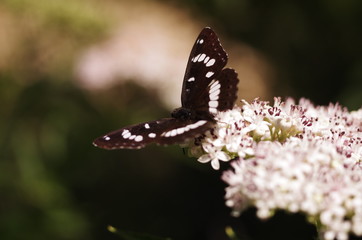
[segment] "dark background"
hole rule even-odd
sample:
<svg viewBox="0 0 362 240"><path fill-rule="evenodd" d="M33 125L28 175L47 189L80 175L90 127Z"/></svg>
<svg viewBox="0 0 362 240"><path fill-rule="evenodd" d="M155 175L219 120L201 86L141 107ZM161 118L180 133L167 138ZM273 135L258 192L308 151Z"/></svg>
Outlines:
<svg viewBox="0 0 362 240"><path fill-rule="evenodd" d="M306 223L304 216L279 213L267 222L256 219L254 209L249 209L239 218L232 218L223 198L225 185L220 179L221 171L213 171L209 164L201 164L184 154L181 148L176 146L164 147L151 146L141 150L104 151L90 145L94 138L110 130L139 121L167 116L168 112L153 91L141 87L134 83L120 84L106 90L92 91L81 88L74 81L73 68L74 60L83 49L107 37L107 33L114 25L103 8L98 12L95 6L84 1L63 1L61 6L54 8L48 6L45 0L35 3L29 0L7 0L0 2L0 22L3 26L0 43L0 94L0 239L88 239L121 239L107 231L107 226L111 225L120 229L178 239L228 239L224 232L225 226L232 226L240 239L313 239L317 237L314 227ZM362 101L362 2L358 0L338 1L239 1L235 0L225 1L210 0L180 1L158 1L162 5L168 5L192 13L196 20L216 25L224 34L235 41L241 41L259 50L273 65L277 81L269 91L271 96L307 97L317 104L326 104L337 101L346 106L351 110L360 108ZM122 1L103 1L101 5L122 6ZM47 62L46 53L57 53L56 61ZM80 11L72 11L74 5ZM12 53L6 53L11 46Z"/></svg>

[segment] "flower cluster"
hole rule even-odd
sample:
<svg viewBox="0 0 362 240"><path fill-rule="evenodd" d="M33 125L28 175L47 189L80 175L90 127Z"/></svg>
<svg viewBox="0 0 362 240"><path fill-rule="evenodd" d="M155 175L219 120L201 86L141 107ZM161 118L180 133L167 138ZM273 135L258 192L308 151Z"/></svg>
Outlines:
<svg viewBox="0 0 362 240"><path fill-rule="evenodd" d="M303 98L297 105L291 98L282 103L281 98L275 98L274 105L256 99L250 104L244 101L243 107L219 113L217 117L217 124L214 129L201 138L198 143L190 148L191 154L198 157L200 162L211 162L212 167L217 170L220 166L219 161L228 161L232 159L238 159L230 163L233 169L223 173L223 179L228 185L226 192L226 204L233 209L233 215L238 216L246 207L256 206L258 217L264 219L272 216L275 211L280 209L291 212L302 212L308 215L308 219L319 226L324 239L348 239L348 233L362 236L362 108L354 112L349 112L338 104L326 106L315 106L309 101Z"/></svg>

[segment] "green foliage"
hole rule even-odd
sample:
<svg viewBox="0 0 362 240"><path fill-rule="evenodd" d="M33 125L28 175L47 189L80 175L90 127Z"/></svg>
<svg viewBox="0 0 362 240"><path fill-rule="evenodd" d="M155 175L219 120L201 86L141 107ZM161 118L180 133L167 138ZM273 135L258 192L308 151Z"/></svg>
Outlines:
<svg viewBox="0 0 362 240"><path fill-rule="evenodd" d="M237 236L235 232L232 227L228 226L225 228L225 230L226 234L230 240L240 240Z"/></svg>
<svg viewBox="0 0 362 240"><path fill-rule="evenodd" d="M99 11L99 4L95 1L75 0L65 0L61 1L49 0L39 0L35 1L31 0L3 0L3 3L16 14L28 18L46 28L55 28L62 31L66 31L68 35L79 38L88 39L97 37L105 31L110 23L108 18Z"/></svg>
<svg viewBox="0 0 362 240"><path fill-rule="evenodd" d="M70 133L76 126L81 124L82 114L91 114L90 109L85 110L81 104L82 100L76 93L70 89L55 88L45 81L41 81L20 91L9 112L5 112L1 120L5 123L1 137L1 165L2 172L1 176L2 214L0 232L7 232L3 239L38 239L51 237L55 239L82 239L87 228L88 222L85 217L74 205L74 200L59 174L59 167L67 158L68 151L67 140ZM5 79L0 79L2 83L10 81Z"/></svg>
<svg viewBox="0 0 362 240"><path fill-rule="evenodd" d="M114 218L118 218L120 213L125 214L127 221L137 225L141 223L139 232L149 231L154 228L147 218L143 222L132 218L138 214L128 207L135 199L126 197L136 194L134 189L141 189L147 184L162 186L162 180L172 171L167 167L170 163L171 154L184 158L177 147L175 152L161 148L155 148L152 152L137 151L109 152L94 148L91 143L94 138L106 131L146 118L155 118L163 115L154 97L138 87L130 85L126 88L114 88L114 92L106 97L99 97L104 94L90 95L70 83L63 83L54 77L50 79L46 77L26 86L16 85L10 75L1 75L0 84L8 88L0 88L0 102L8 101L0 111L1 116L0 135L1 148L0 155L0 194L2 198L0 209L2 216L0 223L0 239L53 239L57 240L74 239L106 239L111 237L102 231L103 226ZM140 234L121 231L120 235L125 239L136 239L141 236L145 239L158 239L153 237ZM138 117L129 115L132 109L142 108L139 105L150 101L154 102ZM110 104L118 91L120 106L117 111L117 104ZM126 166L131 163L135 163L134 168ZM141 191L139 198L148 192ZM151 201L156 201L158 195L151 193L156 198ZM149 197L147 205L152 204ZM136 101L142 95L143 100ZM157 150L165 152L160 155ZM109 204L110 198L115 201ZM122 95L123 90L128 92ZM151 229L144 226L150 225ZM106 216L101 215L106 212Z"/></svg>

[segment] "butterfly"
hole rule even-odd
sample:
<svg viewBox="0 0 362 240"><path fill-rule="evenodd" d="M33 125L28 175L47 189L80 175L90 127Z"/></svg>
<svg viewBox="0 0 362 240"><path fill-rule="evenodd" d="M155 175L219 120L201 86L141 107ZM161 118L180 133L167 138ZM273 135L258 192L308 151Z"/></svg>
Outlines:
<svg viewBox="0 0 362 240"><path fill-rule="evenodd" d="M223 68L227 65L228 56L222 46L215 32L211 28L207 27L201 31L194 44L189 57L184 77L181 96L181 100L182 106L172 111L170 118L163 118L158 120L141 123L125 127L109 133L94 140L93 144L98 147L105 149L138 149L144 147L149 144L154 143L161 145L182 144L203 134L207 131L213 128L216 122L214 118L219 111L223 111L233 108L237 95L237 88L238 80L237 73L232 68Z"/></svg>

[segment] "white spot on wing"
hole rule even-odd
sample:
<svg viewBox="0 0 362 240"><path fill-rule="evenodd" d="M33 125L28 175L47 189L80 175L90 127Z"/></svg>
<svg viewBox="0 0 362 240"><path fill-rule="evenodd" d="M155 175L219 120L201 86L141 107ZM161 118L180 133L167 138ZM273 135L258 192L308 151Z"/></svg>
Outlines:
<svg viewBox="0 0 362 240"><path fill-rule="evenodd" d="M210 93L215 91L219 89L220 89L221 86L218 80L213 80L210 84L210 89L209 91Z"/></svg>
<svg viewBox="0 0 362 240"><path fill-rule="evenodd" d="M129 139L127 138L131 137L132 134L127 130L124 131L128 131L123 133L125 134L122 134L124 139Z"/></svg>
<svg viewBox="0 0 362 240"><path fill-rule="evenodd" d="M154 133L150 133L147 135L151 138L155 138L156 136L156 134Z"/></svg>
<svg viewBox="0 0 362 240"><path fill-rule="evenodd" d="M210 100L218 100L219 99L220 89L216 89L218 90L211 92L210 90L210 95L209 96Z"/></svg>
<svg viewBox="0 0 362 240"><path fill-rule="evenodd" d="M185 128L190 129L195 129L199 127L200 126L204 125L207 121L205 120L201 120L197 122L186 126Z"/></svg>
<svg viewBox="0 0 362 240"><path fill-rule="evenodd" d="M215 108L209 108L209 112L215 114L217 113L217 109Z"/></svg>
<svg viewBox="0 0 362 240"><path fill-rule="evenodd" d="M190 78L186 81L190 82L195 81L195 78L193 77Z"/></svg>
<svg viewBox="0 0 362 240"><path fill-rule="evenodd" d="M143 140L143 136L139 135L138 134L134 140L137 142L139 142Z"/></svg>
<svg viewBox="0 0 362 240"><path fill-rule="evenodd" d="M194 62L197 62L201 54L199 54L191 60Z"/></svg>
<svg viewBox="0 0 362 240"><path fill-rule="evenodd" d="M191 129L195 129L203 125L208 122L205 120L200 120L195 123L188 125L187 126L175 129L162 133L161 136L168 137L173 137L177 135L184 134L182 133L187 132L191 130Z"/></svg>
<svg viewBox="0 0 362 240"><path fill-rule="evenodd" d="M211 59L206 63L206 67L210 67L210 66L214 65L215 61L215 59Z"/></svg>
<svg viewBox="0 0 362 240"><path fill-rule="evenodd" d="M147 123L143 126L147 129L151 128L150 127L148 123Z"/></svg>
<svg viewBox="0 0 362 240"><path fill-rule="evenodd" d="M198 127L203 125L208 121L204 120L201 120L197 122L194 124Z"/></svg>
<svg viewBox="0 0 362 240"><path fill-rule="evenodd" d="M207 56L204 61L205 65L209 60L210 58L211 57Z"/></svg>
<svg viewBox="0 0 362 240"><path fill-rule="evenodd" d="M216 108L218 105L218 101L211 100L211 102L210 100L208 104L210 108Z"/></svg>
<svg viewBox="0 0 362 240"><path fill-rule="evenodd" d="M178 135L183 133L185 130L184 128L180 128L176 129Z"/></svg>
<svg viewBox="0 0 362 240"><path fill-rule="evenodd" d="M172 130L170 135L172 136L176 136L177 134L177 130L175 129L173 130Z"/></svg>
<svg viewBox="0 0 362 240"><path fill-rule="evenodd" d="M198 60L198 62L200 62L204 60L206 56L206 54L202 53L204 54L201 54Z"/></svg>
<svg viewBox="0 0 362 240"><path fill-rule="evenodd" d="M110 139L110 137L106 135L103 137L104 140L109 141Z"/></svg>
<svg viewBox="0 0 362 240"><path fill-rule="evenodd" d="M199 39L199 43L198 41L199 44L203 44L204 40L203 39Z"/></svg>
<svg viewBox="0 0 362 240"><path fill-rule="evenodd" d="M208 71L210 72L207 72L205 76L208 78L209 78L214 75L214 72Z"/></svg>
<svg viewBox="0 0 362 240"><path fill-rule="evenodd" d="M209 94L210 101L208 102L209 108L209 112L215 114L217 113L218 102L220 90L220 85L218 81L214 81L216 82L211 85L214 86L210 89Z"/></svg>

